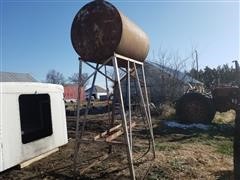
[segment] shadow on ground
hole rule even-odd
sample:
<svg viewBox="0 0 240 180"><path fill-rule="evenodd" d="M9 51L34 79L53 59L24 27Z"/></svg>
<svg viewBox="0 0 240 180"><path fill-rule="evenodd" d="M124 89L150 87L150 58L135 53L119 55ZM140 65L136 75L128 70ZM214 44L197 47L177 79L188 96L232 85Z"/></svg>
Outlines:
<svg viewBox="0 0 240 180"><path fill-rule="evenodd" d="M234 178L233 171L231 171L227 170L227 172L225 169L224 171L220 171L216 172L215 176L216 174L216 179L219 180L234 180Z"/></svg>
<svg viewBox="0 0 240 180"><path fill-rule="evenodd" d="M174 141L182 141L198 137L203 136L210 138L223 137L232 139L234 134L234 125L232 124L213 124L215 123L209 124L207 129L193 128L186 128L186 129L175 127L171 127L167 126L165 122L169 120L162 120L161 122L160 120L154 128L154 133L155 137L160 138L164 137L164 139L166 139L171 142Z"/></svg>

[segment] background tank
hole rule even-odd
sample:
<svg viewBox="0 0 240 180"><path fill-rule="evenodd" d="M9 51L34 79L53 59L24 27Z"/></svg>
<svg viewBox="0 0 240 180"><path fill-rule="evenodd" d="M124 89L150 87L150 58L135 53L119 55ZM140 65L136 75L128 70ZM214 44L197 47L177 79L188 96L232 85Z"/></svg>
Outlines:
<svg viewBox="0 0 240 180"><path fill-rule="evenodd" d="M194 90L185 94L177 100L176 105L176 114L178 119L183 122L192 123L211 123L215 115L216 111L225 112L231 109L235 110L240 116L240 107L239 103L240 99L240 70L239 66L238 61L233 61L235 64L235 77L233 81L237 82L237 86L227 85L229 86L219 85L211 89L211 93L202 93ZM240 162L239 167L240 169ZM240 144L239 147L240 150ZM239 138L240 140L240 135Z"/></svg>
<svg viewBox="0 0 240 180"><path fill-rule="evenodd" d="M149 47L149 41L147 35L136 25L132 22L112 5L108 2L104 1L94 1L87 4L79 10L74 19L72 24L71 31L71 38L72 44L75 50L81 58L82 60L94 62L101 64L115 52L124 56L140 61L144 61L148 53Z"/></svg>
<svg viewBox="0 0 240 180"><path fill-rule="evenodd" d="M206 124L211 123L214 117L216 112L214 104L211 97L209 97L204 94L197 92L191 92L183 95L176 103L176 113L178 120L184 123L201 123Z"/></svg>

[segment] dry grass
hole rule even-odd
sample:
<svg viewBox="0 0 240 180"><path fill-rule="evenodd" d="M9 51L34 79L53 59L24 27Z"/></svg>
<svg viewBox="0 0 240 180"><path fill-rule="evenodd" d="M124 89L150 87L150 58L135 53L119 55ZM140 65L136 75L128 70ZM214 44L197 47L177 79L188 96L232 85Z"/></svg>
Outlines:
<svg viewBox="0 0 240 180"><path fill-rule="evenodd" d="M137 179L140 179L146 175L145 179L187 179L232 179L233 161L232 153L233 127L225 124L215 124L208 130L181 130L172 128L164 127L162 121L158 119L153 119L156 145L156 158L153 162L150 158L151 154L135 162L135 166ZM69 140L71 141L58 152L50 156L35 163L28 167L21 170L11 170L1 174L0 178L9 179L21 179L35 177L32 179L69 179L73 178L72 165L73 158L74 140ZM78 176L79 179L129 179L129 172L127 166L126 150L124 146L118 145L114 145L113 152L107 159L100 163L97 163L83 174ZM98 157L107 153L108 149L108 145L94 143L94 142L81 143L80 157L82 164L79 168L80 172L82 168L95 161L94 157ZM148 142L146 138L146 133L140 125L134 129L134 156L135 160L141 156L146 151ZM107 127L106 120L107 114L93 115L89 116L90 121L86 127L87 129L86 136L92 137L98 132L102 132ZM70 118L68 124L68 128L73 131L75 126L74 118ZM121 141L123 137L121 137L117 140Z"/></svg>
<svg viewBox="0 0 240 180"><path fill-rule="evenodd" d="M152 116L159 117L162 119L171 119L175 117L176 110L175 109L173 104L168 102L161 104L159 106L155 106L157 107L151 109L151 112Z"/></svg>
<svg viewBox="0 0 240 180"><path fill-rule="evenodd" d="M227 157L221 154L216 153L214 148L208 145L204 145L196 143L188 143L180 146L176 146L179 148L174 148L170 150L158 151L156 161L154 168L155 170L148 175L152 179L216 179L216 173L224 171L232 171L232 161L231 157Z"/></svg>
<svg viewBox="0 0 240 180"><path fill-rule="evenodd" d="M233 139L232 135L233 127L225 125L212 125L213 127L208 130L194 130L194 132L190 130L183 130L168 128L163 126L160 128L162 123L160 122L158 127L155 128L156 140L157 157L152 170L148 175L149 179L233 179Z"/></svg>
<svg viewBox="0 0 240 180"><path fill-rule="evenodd" d="M233 123L235 119L236 113L234 110L229 110L229 111L221 113L219 112L217 112L214 118L213 122L216 123Z"/></svg>

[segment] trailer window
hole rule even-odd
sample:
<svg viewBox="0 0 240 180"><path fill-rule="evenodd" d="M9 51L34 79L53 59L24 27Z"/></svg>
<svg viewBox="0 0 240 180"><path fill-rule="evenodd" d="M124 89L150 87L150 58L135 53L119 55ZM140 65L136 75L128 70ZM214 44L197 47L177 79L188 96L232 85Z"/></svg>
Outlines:
<svg viewBox="0 0 240 180"><path fill-rule="evenodd" d="M47 94L25 94L19 96L19 103L20 115L21 127L22 139L22 143L25 144L44 137L49 136L52 134L52 120L51 115L50 96Z"/></svg>

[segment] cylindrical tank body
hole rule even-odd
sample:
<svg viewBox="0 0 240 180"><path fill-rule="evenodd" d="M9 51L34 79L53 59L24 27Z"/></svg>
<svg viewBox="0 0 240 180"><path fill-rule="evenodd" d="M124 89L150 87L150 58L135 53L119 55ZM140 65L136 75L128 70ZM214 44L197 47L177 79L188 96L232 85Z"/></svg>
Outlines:
<svg viewBox="0 0 240 180"><path fill-rule="evenodd" d="M144 61L148 53L149 47L149 41L147 35L136 25L120 12L111 4L105 1L94 1L87 4L79 10L74 19L72 25L71 32L71 36L72 44L75 50L78 54L83 60L88 61L95 62L100 64L104 62L108 58L114 54L114 52L130 58L134 59L138 61Z"/></svg>

